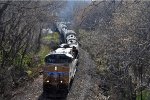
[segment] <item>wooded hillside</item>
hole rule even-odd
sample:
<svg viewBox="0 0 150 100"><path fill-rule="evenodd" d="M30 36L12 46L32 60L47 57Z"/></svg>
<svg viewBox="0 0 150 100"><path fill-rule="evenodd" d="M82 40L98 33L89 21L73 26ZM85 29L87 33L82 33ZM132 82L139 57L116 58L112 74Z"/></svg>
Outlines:
<svg viewBox="0 0 150 100"><path fill-rule="evenodd" d="M150 73L149 69L150 69L149 57L150 45L150 27L149 29L150 23L150 1L123 1L125 0L117 1L113 0L111 1L95 1L85 9L78 14L80 15L76 18L82 28L80 31L80 38L81 44L85 44L82 46L89 51L93 58L97 63L97 72L100 76L99 80L99 84L100 90L104 90L104 95L110 96L111 100L147 100L150 98L149 93ZM86 31L81 30L85 29Z"/></svg>
<svg viewBox="0 0 150 100"><path fill-rule="evenodd" d="M35 73L39 71L44 62L43 60L46 54L50 51L51 47L57 48L59 41L58 33L54 32L52 35L42 34L42 29L52 28L54 23L62 21L71 22L71 29L75 30L79 41L82 55L83 55L80 59L85 62L78 63L80 67L74 83L70 98L76 99L79 96L73 94L80 94L79 98L83 98L85 100L89 97L92 98L90 94L94 95L95 100L101 100L101 97L105 97L105 100L150 100L150 30L150 1L142 0L109 0L75 1L57 1L53 0L47 1L31 1L33 0L25 1L16 1L10 0L8 1L0 1L0 97L10 100L12 95L12 91L26 83L29 83L29 80L35 78ZM92 84L97 90L92 90L90 86ZM38 78L34 83L38 82ZM89 57L85 59L84 57ZM30 92L35 92L34 90ZM41 88L42 84L40 84Z"/></svg>
<svg viewBox="0 0 150 100"><path fill-rule="evenodd" d="M13 90L21 84L24 84L29 77L29 74L31 74L31 71L28 71L29 69L34 68L36 69L41 63L40 61L43 61L43 57L42 59L38 57L36 53L40 51L41 46L42 30L43 28L47 28L49 25L49 23L53 23L57 18L52 12L56 11L65 3L53 1L50 2L46 1L40 2L42 1L14 1L8 0L10 1L0 1L0 94L3 94L2 97L9 97L10 94L11 96L11 91ZM34 73L39 73L35 71Z"/></svg>

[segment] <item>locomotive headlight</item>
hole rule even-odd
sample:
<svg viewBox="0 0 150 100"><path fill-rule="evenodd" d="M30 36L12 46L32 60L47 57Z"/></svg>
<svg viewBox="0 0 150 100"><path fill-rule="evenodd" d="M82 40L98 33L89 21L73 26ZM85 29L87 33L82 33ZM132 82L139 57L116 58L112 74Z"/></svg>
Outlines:
<svg viewBox="0 0 150 100"><path fill-rule="evenodd" d="M49 80L45 81L48 83L49 83Z"/></svg>
<svg viewBox="0 0 150 100"><path fill-rule="evenodd" d="M61 84L63 81L60 81Z"/></svg>
<svg viewBox="0 0 150 100"><path fill-rule="evenodd" d="M55 66L55 71L57 71L57 66Z"/></svg>

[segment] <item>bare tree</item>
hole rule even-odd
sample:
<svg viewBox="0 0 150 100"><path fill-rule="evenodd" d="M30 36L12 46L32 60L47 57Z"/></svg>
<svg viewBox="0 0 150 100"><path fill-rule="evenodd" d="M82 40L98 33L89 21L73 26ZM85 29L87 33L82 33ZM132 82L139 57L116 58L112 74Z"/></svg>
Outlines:
<svg viewBox="0 0 150 100"><path fill-rule="evenodd" d="M32 1L28 0L30 1L0 1L0 70L0 94L9 95L11 95L11 89L18 84L18 82L25 74L25 62L24 60L26 56L33 52L37 52L37 51L40 47L41 31L44 26L48 26L48 24L53 22L55 21L57 17L50 12L52 12L56 11L62 6L62 2L53 1L47 2L49 1Z"/></svg>
<svg viewBox="0 0 150 100"><path fill-rule="evenodd" d="M148 82L150 73L147 69L149 68L149 26L149 10L148 12L149 6L149 1L123 1L125 0L117 1L114 0L110 1L103 1L96 1L89 6L81 12L80 12L77 20L80 22L81 28L86 31L80 31L81 44L85 44L82 46L87 49L91 54L93 58L97 63L97 69L99 74L103 76L104 73L105 80L101 79L100 87L102 90L105 84L108 88L103 90L114 100L136 100L136 94L145 89L147 89L149 83ZM88 26L91 29L87 29ZM83 39L84 36L87 39ZM141 99L142 97L142 91L141 93Z"/></svg>

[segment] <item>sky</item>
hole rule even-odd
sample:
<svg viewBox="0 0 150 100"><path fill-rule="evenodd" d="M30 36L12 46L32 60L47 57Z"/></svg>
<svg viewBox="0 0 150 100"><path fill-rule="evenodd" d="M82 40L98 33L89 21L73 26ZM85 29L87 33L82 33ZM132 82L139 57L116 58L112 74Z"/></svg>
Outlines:
<svg viewBox="0 0 150 100"><path fill-rule="evenodd" d="M83 1L91 3L90 2L91 0L67 0L67 3L63 9L62 8L59 14L60 18L64 18L66 20L64 21L69 20L70 22L71 17L73 14L74 7L78 6L77 5L77 4L81 4L85 2ZM82 3L79 2L82 1ZM78 1L78 2L77 3L77 1Z"/></svg>

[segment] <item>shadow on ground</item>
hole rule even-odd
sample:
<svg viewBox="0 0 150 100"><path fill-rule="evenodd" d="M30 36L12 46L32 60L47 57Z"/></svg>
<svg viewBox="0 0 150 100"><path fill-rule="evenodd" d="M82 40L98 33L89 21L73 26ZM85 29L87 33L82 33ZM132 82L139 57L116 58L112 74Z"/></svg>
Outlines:
<svg viewBox="0 0 150 100"><path fill-rule="evenodd" d="M63 94L52 94L48 92L44 92L39 96L38 100L66 100L67 96L67 94L63 95L65 94L61 95Z"/></svg>

